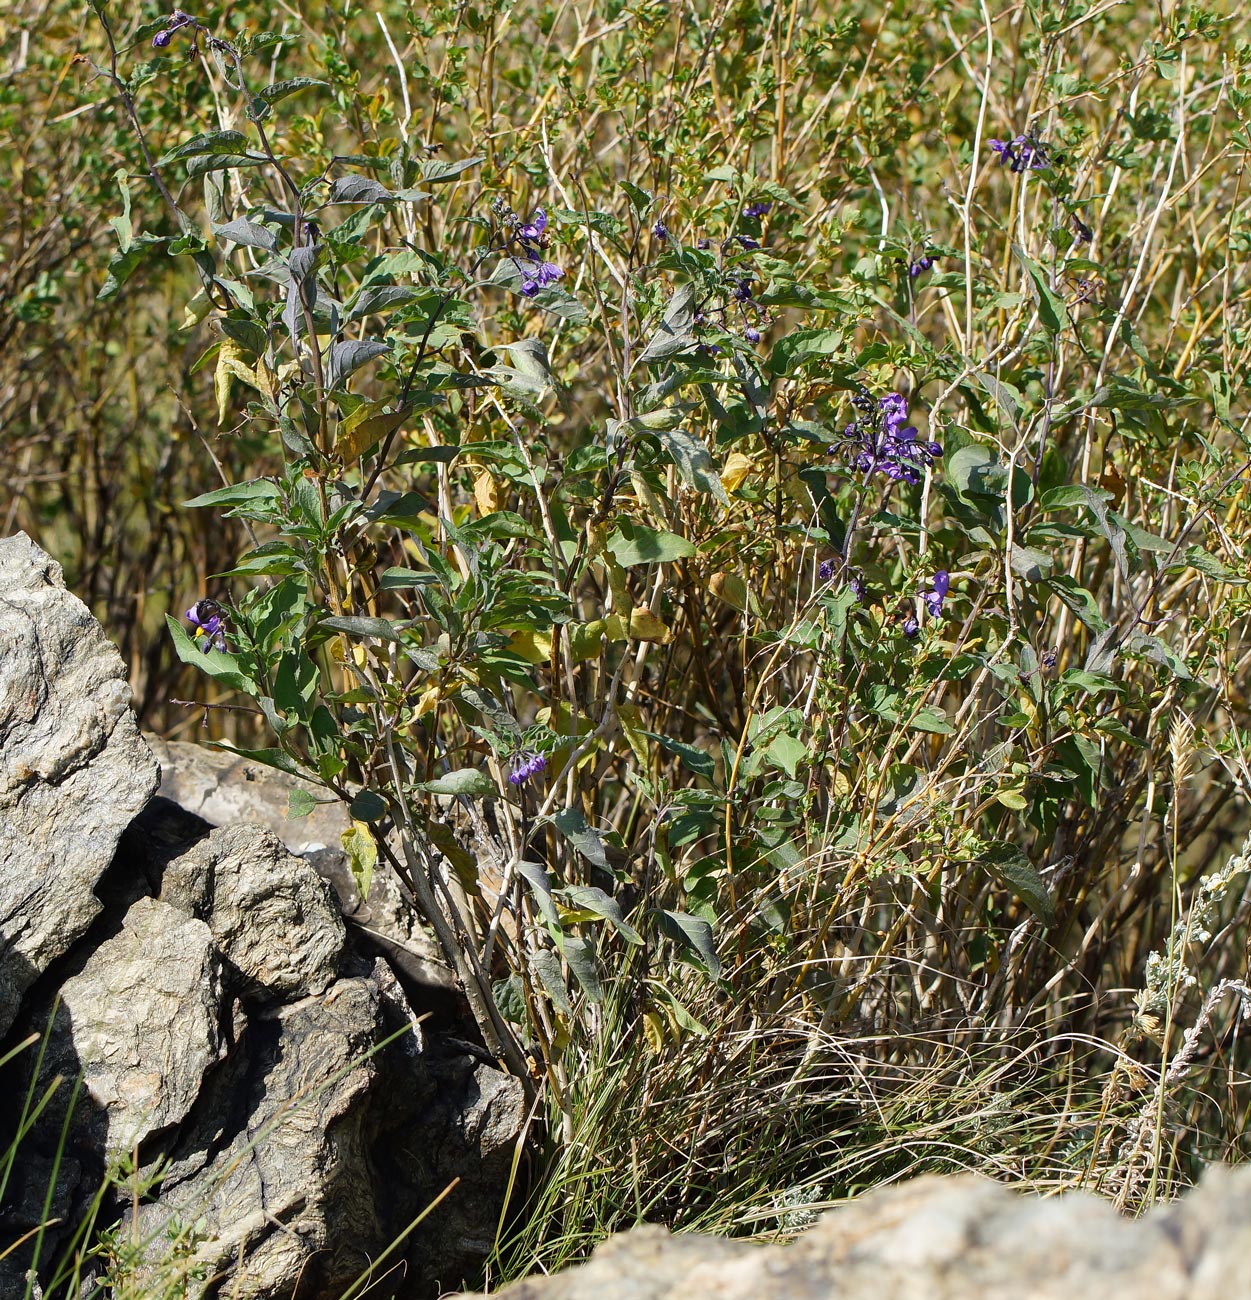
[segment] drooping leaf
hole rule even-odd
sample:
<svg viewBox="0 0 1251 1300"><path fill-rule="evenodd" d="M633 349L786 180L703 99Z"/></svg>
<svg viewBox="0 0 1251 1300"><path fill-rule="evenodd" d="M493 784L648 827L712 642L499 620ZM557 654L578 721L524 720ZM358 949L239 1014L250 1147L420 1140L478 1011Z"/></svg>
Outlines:
<svg viewBox="0 0 1251 1300"><path fill-rule="evenodd" d="M388 353L390 347L380 340L368 339L354 339L335 343L329 351L326 369L326 388L331 391L337 388L356 370L370 361Z"/></svg>
<svg viewBox="0 0 1251 1300"><path fill-rule="evenodd" d="M697 956L713 980L720 979L722 967L715 947L712 925L704 918L676 911L657 909L654 913L662 933L680 947Z"/></svg>
<svg viewBox="0 0 1251 1300"><path fill-rule="evenodd" d="M595 1003L601 1002L604 996L599 976L599 964L594 944L590 938L562 935L557 940L570 969L590 1000Z"/></svg>
<svg viewBox="0 0 1251 1300"><path fill-rule="evenodd" d="M559 959L553 950L545 948L533 953L529 959L531 967L538 975L556 1010L567 1018L572 1019L573 1013Z"/></svg>
<svg viewBox="0 0 1251 1300"><path fill-rule="evenodd" d="M575 807L570 807L558 812L552 819L557 828L580 854L598 866L606 868L608 864L602 836L588 824L581 810Z"/></svg>
<svg viewBox="0 0 1251 1300"><path fill-rule="evenodd" d="M641 945L643 940L636 930L625 921L619 904L609 895L597 887L569 885L559 891L560 895L574 908L605 919L631 944Z"/></svg>
<svg viewBox="0 0 1251 1300"><path fill-rule="evenodd" d="M368 900L378 853L377 843L368 825L358 820L353 820L351 826L341 834L341 842L348 859L351 872L361 899Z"/></svg>
<svg viewBox="0 0 1251 1300"><path fill-rule="evenodd" d="M729 506L729 497L724 485L714 466L712 458L704 442L682 427L656 429L655 434L676 465L683 481L697 490L713 496L724 505Z"/></svg>
<svg viewBox="0 0 1251 1300"><path fill-rule="evenodd" d="M1020 848L1008 841L989 841L979 856L980 863L1020 898L1045 925L1052 926L1056 920L1054 903L1047 885L1033 864Z"/></svg>

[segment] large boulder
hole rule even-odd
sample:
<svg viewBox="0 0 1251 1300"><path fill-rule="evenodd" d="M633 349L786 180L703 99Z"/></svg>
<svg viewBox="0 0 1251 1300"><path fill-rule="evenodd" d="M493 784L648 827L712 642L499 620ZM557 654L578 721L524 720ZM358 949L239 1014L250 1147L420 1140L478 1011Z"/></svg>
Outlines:
<svg viewBox="0 0 1251 1300"><path fill-rule="evenodd" d="M10 1029L24 995L36 978L83 936L101 909L93 888L112 859L121 833L153 793L160 774L130 711L131 696L121 658L85 605L65 589L61 567L23 534L0 541L0 1036Z"/></svg>
<svg viewBox="0 0 1251 1300"><path fill-rule="evenodd" d="M655 1226L625 1232L601 1245L588 1263L554 1276L525 1280L496 1293L498 1300L745 1300L1066 1300L1089 1297L1105 1300L1198 1300L1251 1295L1251 1168L1212 1170L1195 1192L1136 1221L1121 1218L1107 1202L1080 1192L1049 1199L1020 1195L1000 1185L974 1177L929 1177L872 1193L831 1212L790 1245L761 1246L692 1234L674 1236Z"/></svg>
<svg viewBox="0 0 1251 1300"><path fill-rule="evenodd" d="M107 1161L131 1154L145 1193L127 1213L127 1234L144 1256L136 1280L153 1294L228 1295L243 1300L334 1300L396 1241L397 1251L374 1275L391 1279L370 1293L385 1296L402 1281L408 1296L432 1295L470 1273L491 1246L525 1113L523 1089L468 1044L426 1032L388 962L353 947L329 883L261 826L214 828L159 798L135 821L101 890L109 903L91 951L71 955L56 1014L49 1000L29 1011L29 1023L54 1023L36 1092L81 1073L85 1084L62 1150L65 1089L27 1142L1 1237L18 1238L41 1221L48 1182L61 1161L53 1209L69 1225L94 1194ZM17 1285L27 1261L20 1252L0 1262L0 1295ZM450 1185L452 1190L417 1236L406 1229Z"/></svg>

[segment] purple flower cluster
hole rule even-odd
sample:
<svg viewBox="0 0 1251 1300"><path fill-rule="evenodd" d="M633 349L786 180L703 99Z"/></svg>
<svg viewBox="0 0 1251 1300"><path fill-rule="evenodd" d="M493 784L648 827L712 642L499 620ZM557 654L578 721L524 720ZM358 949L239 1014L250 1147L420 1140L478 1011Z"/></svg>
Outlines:
<svg viewBox="0 0 1251 1300"><path fill-rule="evenodd" d="M174 32L183 27L194 23L194 19L182 10L175 9L170 16L164 29L156 33L151 41L154 48L162 49L169 46Z"/></svg>
<svg viewBox="0 0 1251 1300"><path fill-rule="evenodd" d="M759 218L771 212L772 202L754 202L747 205L743 209L743 216L749 218Z"/></svg>
<svg viewBox="0 0 1251 1300"><path fill-rule="evenodd" d="M936 618L940 616L950 585L949 571L941 570L934 574L931 585L932 589L924 594L923 598L927 609L931 617Z"/></svg>
<svg viewBox="0 0 1251 1300"><path fill-rule="evenodd" d="M531 750L519 750L512 758L510 762L509 783L515 787L519 787L532 777L536 775L546 767L546 759L543 755Z"/></svg>
<svg viewBox="0 0 1251 1300"><path fill-rule="evenodd" d="M948 571L941 570L936 572L931 581L931 589L923 594L922 599L931 618L939 618L950 587L950 577ZM910 614L903 620L902 629L907 638L914 638L919 633L919 623L915 615Z"/></svg>
<svg viewBox="0 0 1251 1300"><path fill-rule="evenodd" d="M935 256L927 252L919 258L911 263L909 267L909 276L914 279L934 265L937 259Z"/></svg>
<svg viewBox="0 0 1251 1300"><path fill-rule="evenodd" d="M892 480L914 484L920 482L923 471L944 453L941 445L936 442L919 440L916 428L906 424L909 412L903 395L892 392L875 401L866 389L851 400L859 418L846 425L843 446L851 445L853 467L868 474L880 472ZM830 454L835 454L840 448L835 445Z"/></svg>
<svg viewBox="0 0 1251 1300"><path fill-rule="evenodd" d="M988 142L999 163L1008 165L1010 171L1018 173L1030 170L1041 170L1049 167L1043 146L1028 135L1019 135L1010 141L993 139Z"/></svg>
<svg viewBox="0 0 1251 1300"><path fill-rule="evenodd" d="M520 247L522 257L513 259L522 276L520 291L525 297L532 298L542 289L563 277L563 269L554 263L544 260L543 254L550 247L551 237L547 234L548 216L542 208L537 208L529 222L516 224L512 237Z"/></svg>
<svg viewBox="0 0 1251 1300"><path fill-rule="evenodd" d="M666 242L670 237L670 233L663 220L657 220L653 226L651 232L654 238L661 242Z"/></svg>
<svg viewBox="0 0 1251 1300"><path fill-rule="evenodd" d="M216 602L206 599L198 600L186 613L185 617L194 629L194 638L199 644L201 651L205 653L211 650L226 651L225 624L223 612Z"/></svg>

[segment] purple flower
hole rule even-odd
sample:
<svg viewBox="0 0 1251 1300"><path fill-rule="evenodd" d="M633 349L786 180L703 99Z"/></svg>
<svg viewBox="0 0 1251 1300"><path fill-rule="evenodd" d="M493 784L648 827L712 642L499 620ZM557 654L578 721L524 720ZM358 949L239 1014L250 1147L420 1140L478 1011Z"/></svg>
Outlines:
<svg viewBox="0 0 1251 1300"><path fill-rule="evenodd" d="M909 614L904 620L902 627L905 636L909 638L915 638L919 631L919 624L916 618Z"/></svg>
<svg viewBox="0 0 1251 1300"><path fill-rule="evenodd" d="M748 218L758 218L768 214L771 210L772 206L772 202L753 202L744 207L743 211L743 215Z"/></svg>
<svg viewBox="0 0 1251 1300"><path fill-rule="evenodd" d="M509 783L516 787L520 786L545 768L546 760L543 755L531 750L519 750L512 758L510 762Z"/></svg>
<svg viewBox="0 0 1251 1300"><path fill-rule="evenodd" d="M989 145L997 160L1001 165L1007 163L1015 170L1016 157L1010 142L999 139L990 139Z"/></svg>
<svg viewBox="0 0 1251 1300"><path fill-rule="evenodd" d="M910 278L915 278L935 264L936 258L930 254L926 254L910 264L909 271Z"/></svg>
<svg viewBox="0 0 1251 1300"><path fill-rule="evenodd" d="M203 599L198 601L186 612L185 617L195 630L194 639L199 643L201 651L205 653L211 650L226 651L223 614L219 606L211 600Z"/></svg>
<svg viewBox="0 0 1251 1300"><path fill-rule="evenodd" d="M175 9L168 19L166 29L160 31L153 37L152 42L153 47L162 49L168 47L171 42L173 32L184 26L195 23L190 15L179 9Z"/></svg>
<svg viewBox="0 0 1251 1300"><path fill-rule="evenodd" d="M949 573L945 570L936 572L932 580L932 590L924 594L924 602L931 617L938 618L941 614L944 602L949 590L950 582Z"/></svg>
<svg viewBox="0 0 1251 1300"><path fill-rule="evenodd" d="M1017 135L1012 141L992 139L989 143L1000 164L1007 164L1011 172L1018 173L1028 170L1041 170L1049 167L1044 147L1029 134Z"/></svg>
<svg viewBox="0 0 1251 1300"><path fill-rule="evenodd" d="M563 277L563 269L553 263L539 262L521 266L523 277L519 292L531 299L543 288Z"/></svg>
<svg viewBox="0 0 1251 1300"><path fill-rule="evenodd" d="M830 558L820 563L818 569L818 577L821 582L829 582L834 576L836 569L836 562Z"/></svg>
<svg viewBox="0 0 1251 1300"><path fill-rule="evenodd" d="M750 277L737 279L732 295L735 300L741 303L752 301L751 281Z"/></svg>
<svg viewBox="0 0 1251 1300"><path fill-rule="evenodd" d="M859 603L864 604L867 598L867 587L863 575L857 570L852 570L848 576L847 583Z"/></svg>
<svg viewBox="0 0 1251 1300"><path fill-rule="evenodd" d="M546 247L549 237L545 235L548 219L546 212L541 208L537 208L534 213L531 222L520 224L515 231L516 238L527 248L532 245L538 248Z"/></svg>
<svg viewBox="0 0 1251 1300"><path fill-rule="evenodd" d="M868 475L878 471L892 480L914 484L920 482L922 474L943 451L937 442L920 441L915 427L907 425L908 409L904 396L894 392L888 393L875 402L867 390L862 390L852 401L859 418L846 425L841 446L850 449L852 466ZM840 448L837 444L830 452L835 454Z"/></svg>
<svg viewBox="0 0 1251 1300"><path fill-rule="evenodd" d="M670 234L663 220L657 220L652 228L652 233L653 237L662 242L666 241L670 238Z"/></svg>
<svg viewBox="0 0 1251 1300"><path fill-rule="evenodd" d="M697 242L697 248L701 250L708 250L711 246L711 241L707 238L700 238Z"/></svg>
<svg viewBox="0 0 1251 1300"><path fill-rule="evenodd" d="M760 330L753 326L749 325L744 329L744 337L749 343L759 343L761 336Z"/></svg>
<svg viewBox="0 0 1251 1300"><path fill-rule="evenodd" d="M736 236L738 242L744 250L751 251L758 250L761 246L760 242L753 238L742 235Z"/></svg>

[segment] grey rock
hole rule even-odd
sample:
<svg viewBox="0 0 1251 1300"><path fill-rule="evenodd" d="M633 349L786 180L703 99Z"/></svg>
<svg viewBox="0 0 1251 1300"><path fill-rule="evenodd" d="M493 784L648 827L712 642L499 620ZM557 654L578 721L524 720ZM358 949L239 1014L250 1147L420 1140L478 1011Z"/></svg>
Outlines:
<svg viewBox="0 0 1251 1300"><path fill-rule="evenodd" d="M123 829L153 793L158 777L156 764L137 730L122 660L84 604L65 589L60 567L23 534L0 541L0 1035L9 1029L29 985L87 931L100 909L93 887L111 860Z"/></svg>
<svg viewBox="0 0 1251 1300"><path fill-rule="evenodd" d="M104 1148L109 1158L128 1151L151 1135L185 1119L197 1099L205 1072L221 1057L223 1046L219 1023L222 1010L220 960L207 926L156 900L145 897L128 909L122 930L99 946L79 973L63 984L44 1074L71 1077L76 1063L81 1068L87 1096L104 1118Z"/></svg>
<svg viewBox="0 0 1251 1300"><path fill-rule="evenodd" d="M325 791L288 774L231 753L186 742L169 742L151 735L148 740L161 765L160 795L215 827L244 821L268 828L292 852L306 859L331 885L345 919L403 973L413 986L456 997L456 979L392 873L381 863L375 873L368 901L361 899L340 841L351 820L340 802L320 803L308 816L292 819L287 816L291 792L300 790L324 800Z"/></svg>
<svg viewBox="0 0 1251 1300"><path fill-rule="evenodd" d="M1101 1300L1199 1300L1251 1295L1251 1168L1210 1170L1197 1191L1136 1221L1120 1218L1108 1203L1078 1191L1049 1200L1020 1194L976 1177L928 1177L872 1193L831 1212L791 1244L762 1246L692 1234L673 1237L660 1227L642 1227L601 1244L588 1263L552 1277L528 1279L496 1293L500 1300L763 1300L1062 1300L1097 1296Z"/></svg>
<svg viewBox="0 0 1251 1300"><path fill-rule="evenodd" d="M322 789L276 769L229 752L193 743L168 741L150 734L146 738L161 767L159 793L214 826L247 823L266 827L281 840L291 852L302 856L323 849L340 849L342 833L351 826L344 806ZM288 818L289 795L298 790L322 800L307 817Z"/></svg>
<svg viewBox="0 0 1251 1300"><path fill-rule="evenodd" d="M206 922L221 956L242 979L242 994L278 1001L324 992L336 977L346 937L343 922L329 886L306 861L289 853L272 833L258 826L233 826L215 830L165 867L161 900Z"/></svg>
<svg viewBox="0 0 1251 1300"><path fill-rule="evenodd" d="M243 1300L286 1300L298 1291L299 1300L334 1300L397 1238L402 1239L397 1258L416 1294L440 1277L456 1282L484 1251L499 1214L512 1149L524 1120L524 1101L518 1083L479 1063L460 1075L430 1057L395 979L380 960L364 975L339 979L326 994L259 1011L249 1019L221 1070L209 1078L196 1117L169 1146L159 1196L139 1211L140 1238L150 1242L152 1277L169 1277L168 1244L177 1239L185 1252L180 1267L221 1281L221 1293ZM404 1228L455 1178L461 1178L430 1235L404 1243ZM414 1031L377 1050L379 1044L407 1025Z"/></svg>

